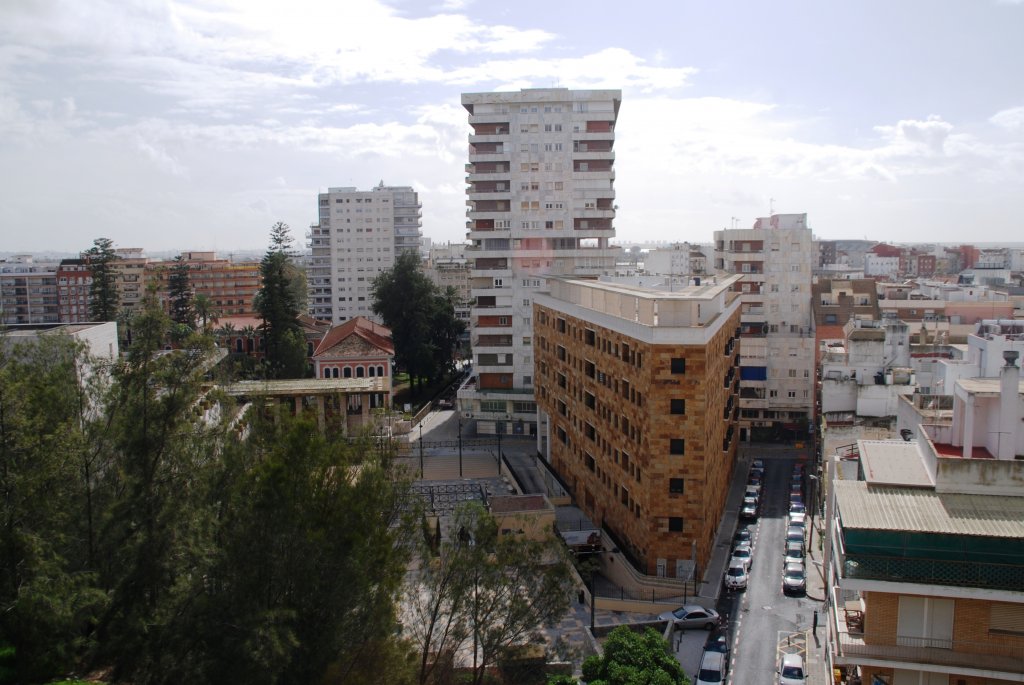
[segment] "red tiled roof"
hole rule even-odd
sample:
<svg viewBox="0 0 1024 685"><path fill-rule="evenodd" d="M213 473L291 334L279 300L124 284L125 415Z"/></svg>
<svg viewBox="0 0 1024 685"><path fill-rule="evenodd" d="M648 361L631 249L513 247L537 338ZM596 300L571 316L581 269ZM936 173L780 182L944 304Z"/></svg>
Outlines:
<svg viewBox="0 0 1024 685"><path fill-rule="evenodd" d="M346 322L336 326L326 333L314 352L314 356L324 353L351 335L357 335L371 344L389 354L394 355L394 347L391 337L391 329L363 317L356 317Z"/></svg>

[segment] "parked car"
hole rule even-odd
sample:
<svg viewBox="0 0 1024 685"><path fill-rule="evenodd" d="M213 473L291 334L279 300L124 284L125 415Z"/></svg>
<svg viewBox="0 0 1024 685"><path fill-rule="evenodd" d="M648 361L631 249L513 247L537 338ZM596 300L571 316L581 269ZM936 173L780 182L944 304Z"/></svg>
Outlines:
<svg viewBox="0 0 1024 685"><path fill-rule="evenodd" d="M733 541L734 545L743 543L752 544L752 539L753 535L751 530L748 526L743 526L738 528L734 536Z"/></svg>
<svg viewBox="0 0 1024 685"><path fill-rule="evenodd" d="M744 499L753 498L755 502L759 503L760 494L760 490L758 488L748 485L744 495Z"/></svg>
<svg viewBox="0 0 1024 685"><path fill-rule="evenodd" d="M793 542L797 542L802 545L804 544L805 536L805 532L803 528L798 526L791 526L787 528L785 540L786 544Z"/></svg>
<svg viewBox="0 0 1024 685"><path fill-rule="evenodd" d="M803 563L794 562L790 562L785 564L783 572L782 585L783 594L802 594L806 592L806 568Z"/></svg>
<svg viewBox="0 0 1024 685"><path fill-rule="evenodd" d="M765 469L764 465L764 461L761 459L755 459L751 462L750 471L753 472L755 471L763 474Z"/></svg>
<svg viewBox="0 0 1024 685"><path fill-rule="evenodd" d="M726 589L733 590L746 590L748 581L748 569L746 563L731 563L723 578L723 584Z"/></svg>
<svg viewBox="0 0 1024 685"><path fill-rule="evenodd" d="M744 501L739 513L739 518L743 520L756 520L758 516L758 508L756 503Z"/></svg>
<svg viewBox="0 0 1024 685"><path fill-rule="evenodd" d="M701 628L710 630L716 627L720 620L720 616L715 610L693 604L679 607L671 611L659 614L658 620L671 621L679 628L685 629L690 628Z"/></svg>
<svg viewBox="0 0 1024 685"><path fill-rule="evenodd" d="M738 545L733 550L729 565L740 564L745 566L749 570L752 565L752 561L753 557L752 552L752 547L749 545Z"/></svg>
<svg viewBox="0 0 1024 685"><path fill-rule="evenodd" d="M728 656L731 649L732 638L727 625L721 625L710 632L704 645L704 651L719 652Z"/></svg>
<svg viewBox="0 0 1024 685"><path fill-rule="evenodd" d="M798 526L802 528L806 528L806 514L803 512L790 512L788 519L788 526Z"/></svg>
<svg viewBox="0 0 1024 685"><path fill-rule="evenodd" d="M806 507L802 501L798 502L791 503L789 510L791 514L796 513L806 513Z"/></svg>
<svg viewBox="0 0 1024 685"><path fill-rule="evenodd" d="M805 553L803 542L787 542L784 555L784 560L786 563L793 562L803 562Z"/></svg>
<svg viewBox="0 0 1024 685"><path fill-rule="evenodd" d="M777 672L778 680L778 685L805 685L806 681L806 676L804 670L804 666L803 657L798 654L784 654L780 660Z"/></svg>
<svg viewBox="0 0 1024 685"><path fill-rule="evenodd" d="M704 652L701 658L700 665L694 681L694 685L725 685L728 669L728 660L725 654L718 652Z"/></svg>

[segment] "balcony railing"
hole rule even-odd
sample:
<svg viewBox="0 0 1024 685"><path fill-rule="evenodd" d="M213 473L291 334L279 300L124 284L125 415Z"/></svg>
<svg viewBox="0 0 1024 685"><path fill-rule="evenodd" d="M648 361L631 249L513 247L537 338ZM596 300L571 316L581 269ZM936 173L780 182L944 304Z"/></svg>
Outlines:
<svg viewBox="0 0 1024 685"><path fill-rule="evenodd" d="M847 659L880 659L902 662L931 664L954 667L977 668L1008 673L1024 674L1024 648L1002 644L998 641L976 642L957 639L954 635L953 640L941 640L885 634L859 633L839 631L837 635L838 656Z"/></svg>
<svg viewBox="0 0 1024 685"><path fill-rule="evenodd" d="M990 562L900 558L851 553L847 553L842 567L845 578L905 582L937 585L1005 590L1020 590L1024 585L1024 568L1018 564L1003 564Z"/></svg>

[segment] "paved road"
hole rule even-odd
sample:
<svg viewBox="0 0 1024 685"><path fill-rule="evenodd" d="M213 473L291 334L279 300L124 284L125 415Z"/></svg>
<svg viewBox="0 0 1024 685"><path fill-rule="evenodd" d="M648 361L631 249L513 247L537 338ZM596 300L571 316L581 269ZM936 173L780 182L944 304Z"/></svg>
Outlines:
<svg viewBox="0 0 1024 685"><path fill-rule="evenodd" d="M762 498L761 514L756 525L754 543L754 558L748 590L736 593L722 592L719 605L720 610L729 612L734 634L734 648L730 682L737 684L771 682L780 654L784 652L806 653L806 631L810 626L817 601L807 597L789 597L782 594L781 585L784 545L789 499L789 480L795 459L792 453L778 452L764 457L766 469ZM812 566L808 572L817 572Z"/></svg>

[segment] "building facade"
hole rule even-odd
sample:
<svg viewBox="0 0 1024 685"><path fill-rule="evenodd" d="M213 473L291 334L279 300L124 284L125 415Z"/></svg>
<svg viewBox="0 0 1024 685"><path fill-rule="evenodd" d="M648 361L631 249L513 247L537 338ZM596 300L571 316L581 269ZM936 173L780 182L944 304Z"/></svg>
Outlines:
<svg viewBox="0 0 1024 685"><path fill-rule="evenodd" d="M372 310L372 282L377 275L392 268L398 254L407 251L418 251L421 239L421 205L416 192L410 186L386 186L382 183L366 192L353 187L333 187L319 195L319 222L311 226L308 236L311 255L307 270L310 315L317 319L341 324L359 315L381 323Z"/></svg>
<svg viewBox="0 0 1024 685"><path fill-rule="evenodd" d="M1021 421L1024 404L1016 351L1007 351L1000 378L958 382L952 425L921 424L907 430L907 440L860 440L857 445L855 469L845 469L841 460L830 460L826 504L827 655L831 667L864 683L989 685L1024 682L1024 469Z"/></svg>
<svg viewBox="0 0 1024 685"><path fill-rule="evenodd" d="M233 261L216 257L215 252L191 251L181 253L189 269L189 280L193 296L203 295L210 305L210 316L216 318L232 316L251 316L255 314L254 299L261 285L260 264L258 260ZM169 260L149 262L146 266L146 280L156 282L158 299L168 308L169 292L169 279L176 262Z"/></svg>
<svg viewBox="0 0 1024 685"><path fill-rule="evenodd" d="M572 91L561 87L510 92L462 94L471 129L467 170L467 228L470 245L465 249L471 272L470 332L474 369L458 395L463 416L475 419L477 433L536 433L532 333L532 297L544 286L547 275L594 276L613 270L618 249L609 244L614 234L614 133L621 97L619 90Z"/></svg>
<svg viewBox="0 0 1024 685"><path fill-rule="evenodd" d="M725 504L736 455L739 377L738 358L740 300L730 288L738 278L734 276L717 285L690 286L671 292L578 279L549 278L549 292L535 295L535 374L538 380L538 447L588 518L614 535L616 542L640 571L651 575L686 578L706 567Z"/></svg>
<svg viewBox="0 0 1024 685"><path fill-rule="evenodd" d="M20 255L5 261L0 261L0 322L6 325L17 324L37 324L56 323L60 321L59 313L57 279L58 261L37 261L28 255Z"/></svg>
<svg viewBox="0 0 1024 685"><path fill-rule="evenodd" d="M757 219L751 229L726 229L715 232L715 268L745 277L733 287L744 296L741 320L741 365L740 428L742 440L758 437L807 436L810 429L814 396L815 344L811 318L811 295L812 271L818 260L818 251L805 214L786 214Z"/></svg>

